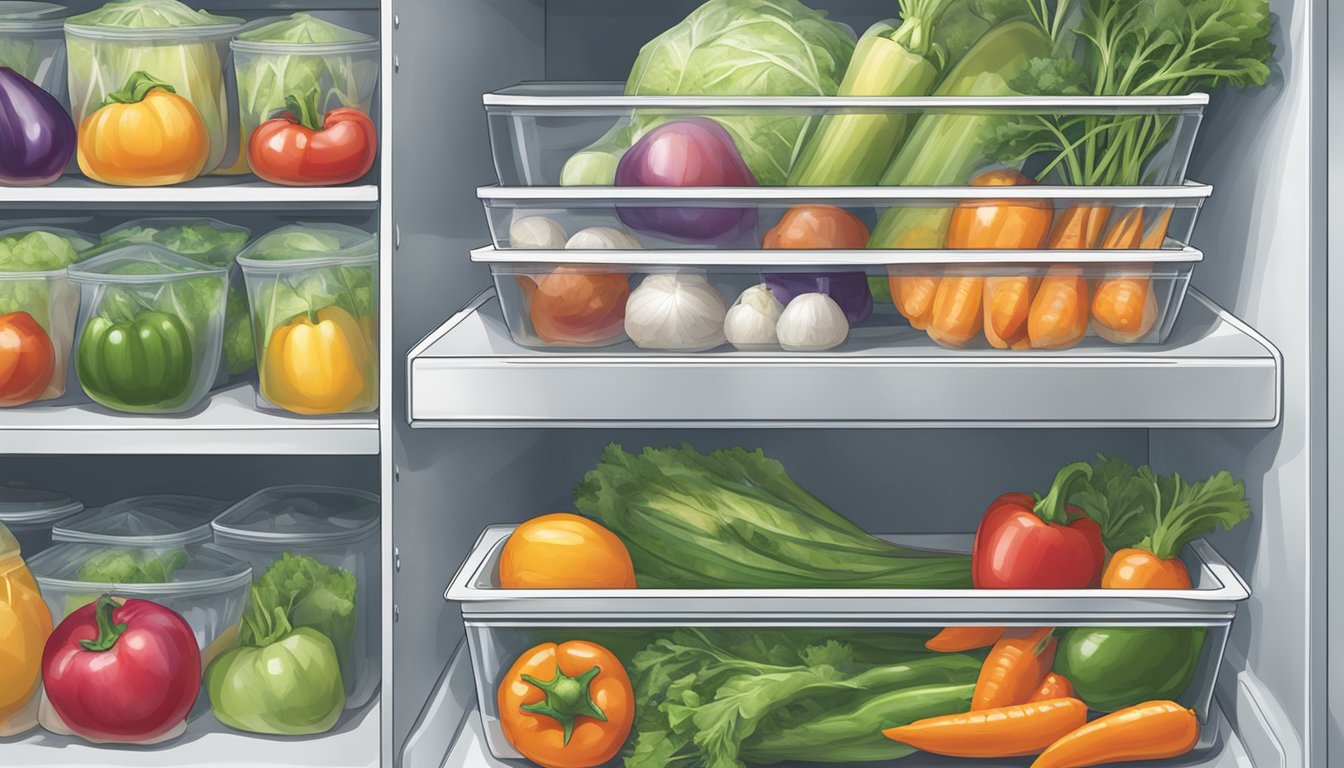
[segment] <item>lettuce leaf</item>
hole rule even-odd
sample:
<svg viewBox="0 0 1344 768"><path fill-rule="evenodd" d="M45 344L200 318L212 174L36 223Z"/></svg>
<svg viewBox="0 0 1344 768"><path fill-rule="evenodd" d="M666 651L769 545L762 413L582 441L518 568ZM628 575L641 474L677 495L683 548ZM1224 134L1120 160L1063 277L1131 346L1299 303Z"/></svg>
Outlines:
<svg viewBox="0 0 1344 768"><path fill-rule="evenodd" d="M355 625L358 586L354 574L343 569L332 568L309 556L297 555L287 551L254 580L251 600L257 604L248 608L249 613L258 609L270 615L277 609L283 612L292 628L309 627L318 631L330 639L336 650L343 680L353 681L353 637ZM250 624L244 623L239 636L240 644L257 646L264 644Z"/></svg>

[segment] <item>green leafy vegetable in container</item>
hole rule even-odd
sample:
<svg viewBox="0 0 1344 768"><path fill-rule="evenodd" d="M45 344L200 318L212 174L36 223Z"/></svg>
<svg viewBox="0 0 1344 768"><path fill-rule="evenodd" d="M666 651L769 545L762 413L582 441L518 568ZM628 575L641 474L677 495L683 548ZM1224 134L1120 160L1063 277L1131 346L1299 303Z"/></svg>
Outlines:
<svg viewBox="0 0 1344 768"><path fill-rule="evenodd" d="M23 273L61 270L78 260L82 251L90 246L90 242L74 232L35 229L29 231L0 236L0 273ZM0 314L22 311L27 312L50 333L52 282L45 277L6 279L0 278ZM71 305L68 312L57 312L61 316L69 315L72 323L78 304L77 292L62 279L54 288L62 295L57 298L57 306Z"/></svg>
<svg viewBox="0 0 1344 768"><path fill-rule="evenodd" d="M626 82L626 96L689 95L724 96L834 96L837 92L855 48L853 31L795 0L710 0L673 27L644 45ZM754 177L764 186L786 183L794 159L801 150L809 117L781 112L748 116L713 116L729 133ZM561 173L562 185L612 185L619 157L643 135L670 118L640 112L630 125L617 125L599 141L571 157Z"/></svg>
<svg viewBox="0 0 1344 768"><path fill-rule="evenodd" d="M705 456L688 447L646 450L635 456L616 445L609 445L600 464L586 475L574 493L576 509L613 531L628 546L640 588L970 588L970 556L936 553L903 547L873 537L814 497L790 478L780 463L766 458L762 452L728 448Z"/></svg>
<svg viewBox="0 0 1344 768"><path fill-rule="evenodd" d="M95 551L78 569L76 579L80 581L103 584L142 584L169 583L176 572L188 564L188 552L179 548L160 550L137 548L109 548Z"/></svg>
<svg viewBox="0 0 1344 768"><path fill-rule="evenodd" d="M254 580L254 601L259 598L271 613L278 606L283 608L292 627L314 629L331 640L339 660L340 672L348 677L351 673L351 648L355 625L357 585L354 575L346 570L330 567L311 557L286 552L259 577ZM255 627L244 626L240 634L240 642L245 645L258 643L264 636Z"/></svg>

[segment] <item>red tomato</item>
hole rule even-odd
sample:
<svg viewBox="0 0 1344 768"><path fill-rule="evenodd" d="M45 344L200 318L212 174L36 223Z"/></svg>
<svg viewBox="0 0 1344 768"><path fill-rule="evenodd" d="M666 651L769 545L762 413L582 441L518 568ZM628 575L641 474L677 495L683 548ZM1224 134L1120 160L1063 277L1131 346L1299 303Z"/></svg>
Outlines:
<svg viewBox="0 0 1344 768"><path fill-rule="evenodd" d="M529 316L538 337L547 344L594 344L617 338L624 330L625 307L630 293L628 276L624 274L600 274L587 272L581 267L559 266L552 272L537 276L525 276L518 278L529 301Z"/></svg>
<svg viewBox="0 0 1344 768"><path fill-rule="evenodd" d="M253 132L248 145L248 157L251 168L256 175L273 183L296 186L313 186L345 184L358 180L372 168L377 152L377 135L372 119L357 108L342 107L328 112L319 126L306 109L291 99L290 112L264 123Z"/></svg>
<svg viewBox="0 0 1344 768"><path fill-rule="evenodd" d="M0 315L0 407L16 406L31 402L40 396L50 384L55 364L54 347L48 335L42 327L29 313L21 311Z"/></svg>
<svg viewBox="0 0 1344 768"><path fill-rule="evenodd" d="M183 721L198 698L202 671L199 648L191 628L179 614L154 602L132 598L119 605L117 600L107 595L73 612L56 628L46 643L42 661L43 682L48 700L67 727L82 737L110 741L131 742L148 741L163 735Z"/></svg>

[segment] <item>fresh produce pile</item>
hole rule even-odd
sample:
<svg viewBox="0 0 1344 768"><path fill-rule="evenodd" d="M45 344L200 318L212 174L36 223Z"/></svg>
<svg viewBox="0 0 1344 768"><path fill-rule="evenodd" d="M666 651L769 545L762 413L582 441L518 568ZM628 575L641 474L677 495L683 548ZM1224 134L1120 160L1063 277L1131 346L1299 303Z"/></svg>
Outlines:
<svg viewBox="0 0 1344 768"><path fill-rule="evenodd" d="M1004 627L955 625L932 633L895 625L888 629L718 628L524 630L535 645L506 672L483 671L498 689L498 718L511 746L544 768L591 768L620 755L628 768L681 765L731 768L796 761L840 764L897 759L917 750L958 758L1036 757L1039 768L1173 757L1187 753L1199 740L1192 685L1205 660L1210 630L1200 626ZM970 557L903 548L872 537L796 484L778 462L739 447L700 454L688 446L629 453L613 444L573 491L578 515L557 512L518 525L500 552L498 582L502 589L1031 589L1192 589L1181 553L1192 539L1239 524L1250 515L1244 485L1224 471L1197 483L1107 456L1062 467L1046 494L1004 493L984 512Z"/></svg>

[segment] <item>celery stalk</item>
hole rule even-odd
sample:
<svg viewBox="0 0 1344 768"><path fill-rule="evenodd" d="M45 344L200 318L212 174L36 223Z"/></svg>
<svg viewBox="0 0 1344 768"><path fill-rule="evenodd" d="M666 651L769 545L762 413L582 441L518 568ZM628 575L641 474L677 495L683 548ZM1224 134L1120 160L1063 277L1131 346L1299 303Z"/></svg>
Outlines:
<svg viewBox="0 0 1344 768"><path fill-rule="evenodd" d="M1013 115L987 111L979 113L949 112L928 114L919 119L906 142L879 181L884 186L941 186L966 184L986 161L983 149L985 137L999 121L1015 119ZM988 32L961 60L934 92L942 96L984 95L1017 96L1007 83L1024 70L1032 58L1049 56L1052 43L1037 25L1019 21L1002 25ZM890 208L881 216L870 241L869 248L942 248L952 209L945 205L931 208Z"/></svg>
<svg viewBox="0 0 1344 768"><path fill-rule="evenodd" d="M946 4L946 0L925 1L906 0L905 21L897 28L890 20L875 23L859 41L837 96L910 96L927 94L937 81L942 55L931 43L927 30L928 24ZM824 115L790 173L788 184L796 186L868 186L874 184L904 138L915 116L904 113L859 113Z"/></svg>

